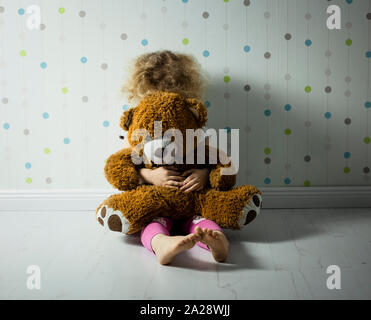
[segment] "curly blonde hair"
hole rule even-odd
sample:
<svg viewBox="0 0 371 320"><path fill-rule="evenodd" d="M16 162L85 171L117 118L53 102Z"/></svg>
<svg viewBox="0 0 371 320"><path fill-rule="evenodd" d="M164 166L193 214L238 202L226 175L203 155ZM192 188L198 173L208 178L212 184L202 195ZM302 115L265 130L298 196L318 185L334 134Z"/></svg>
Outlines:
<svg viewBox="0 0 371 320"><path fill-rule="evenodd" d="M130 76L122 88L122 92L127 95L128 101L138 100L151 93L159 90L161 91L172 92L180 94L187 98L193 98L202 99L205 87L204 77L201 71L201 66L193 56L188 54L178 53L166 50L147 53L143 54L134 59L129 72Z"/></svg>

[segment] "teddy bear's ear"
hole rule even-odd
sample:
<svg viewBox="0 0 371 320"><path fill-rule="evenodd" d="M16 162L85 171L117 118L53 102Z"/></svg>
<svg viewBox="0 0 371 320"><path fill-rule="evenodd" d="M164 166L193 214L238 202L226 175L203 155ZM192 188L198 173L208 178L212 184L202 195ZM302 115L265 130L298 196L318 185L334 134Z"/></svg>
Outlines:
<svg viewBox="0 0 371 320"><path fill-rule="evenodd" d="M128 131L131 123L132 121L133 116L134 112L134 108L130 108L129 110L125 111L122 115L120 119L120 126L126 131Z"/></svg>
<svg viewBox="0 0 371 320"><path fill-rule="evenodd" d="M195 117L197 119L200 126L201 127L205 126L205 125L207 121L207 110L204 104L202 103L198 100L193 98L188 98L187 101L189 105L190 110L191 110Z"/></svg>

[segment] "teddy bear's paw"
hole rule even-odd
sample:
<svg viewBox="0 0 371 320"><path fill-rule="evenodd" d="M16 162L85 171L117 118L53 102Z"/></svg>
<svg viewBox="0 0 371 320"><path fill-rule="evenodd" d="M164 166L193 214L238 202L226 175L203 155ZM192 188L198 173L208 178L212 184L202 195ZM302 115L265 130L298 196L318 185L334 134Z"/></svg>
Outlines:
<svg viewBox="0 0 371 320"><path fill-rule="evenodd" d="M254 194L250 200L248 204L244 209L242 216L240 220L240 226L241 228L246 225L252 222L259 214L261 209L262 203L262 198L260 194Z"/></svg>
<svg viewBox="0 0 371 320"><path fill-rule="evenodd" d="M123 233L127 233L129 229L129 223L128 221L119 210L114 210L104 205L98 210L97 217L98 222L106 229L117 232Z"/></svg>

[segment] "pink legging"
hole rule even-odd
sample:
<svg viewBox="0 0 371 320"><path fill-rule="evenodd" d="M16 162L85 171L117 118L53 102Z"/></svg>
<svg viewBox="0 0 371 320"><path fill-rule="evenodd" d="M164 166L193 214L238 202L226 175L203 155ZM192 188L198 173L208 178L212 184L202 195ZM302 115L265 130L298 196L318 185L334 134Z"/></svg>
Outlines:
<svg viewBox="0 0 371 320"><path fill-rule="evenodd" d="M174 222L170 219L160 217L162 218L156 218L152 222L142 229L141 234L141 241L144 247L145 247L152 252L154 252L151 246L151 241L154 236L158 234L170 235L170 231ZM194 216L185 221L185 223L181 227L183 232L186 234L194 233L194 229L198 226L201 228L206 228L214 230L222 231L222 229L214 222L201 217L202 216ZM204 249L209 250L208 246L200 242L195 243Z"/></svg>

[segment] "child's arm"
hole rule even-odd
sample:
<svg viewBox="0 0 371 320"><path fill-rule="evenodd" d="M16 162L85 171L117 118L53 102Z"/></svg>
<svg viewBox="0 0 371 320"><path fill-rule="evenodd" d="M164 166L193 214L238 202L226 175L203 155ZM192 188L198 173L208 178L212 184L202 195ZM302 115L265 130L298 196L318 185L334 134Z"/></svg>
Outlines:
<svg viewBox="0 0 371 320"><path fill-rule="evenodd" d="M143 168L139 169L140 184L149 184L159 186L163 186L179 188L183 185L182 183L185 178L181 176L179 172L173 169L176 169L171 167L158 167L160 168L153 169Z"/></svg>
<svg viewBox="0 0 371 320"><path fill-rule="evenodd" d="M186 177L183 184L180 189L180 191L188 192L195 191L202 191L207 185L209 181L209 175L210 171L207 167L202 169L193 169L186 171L181 175L185 177Z"/></svg>

